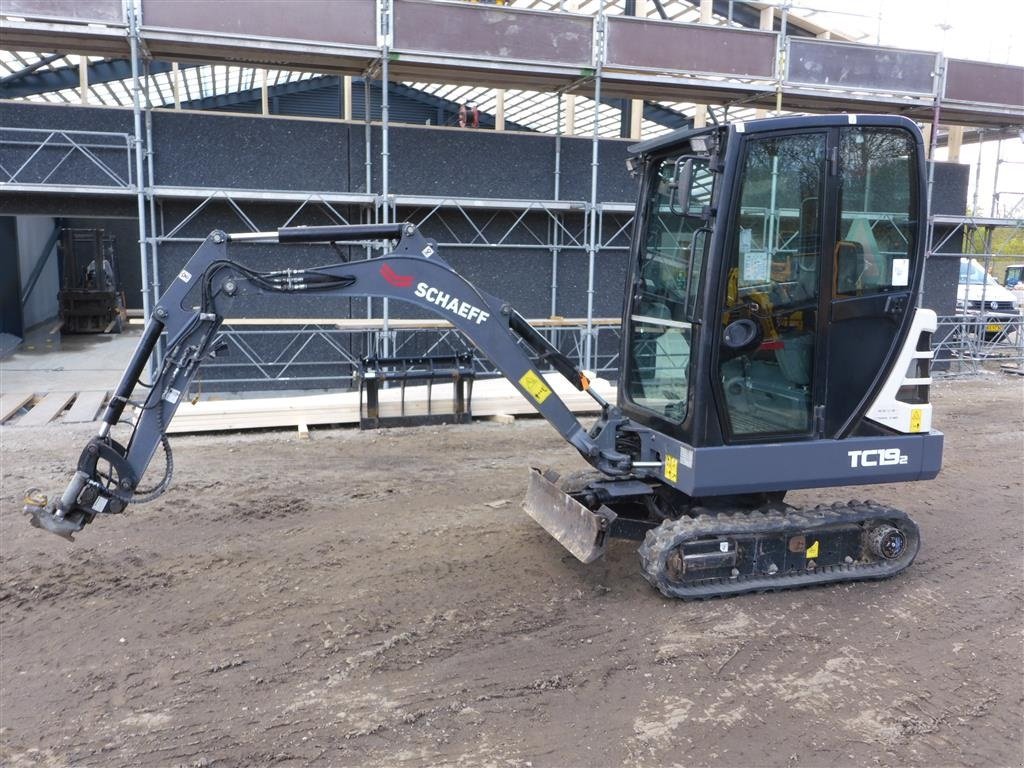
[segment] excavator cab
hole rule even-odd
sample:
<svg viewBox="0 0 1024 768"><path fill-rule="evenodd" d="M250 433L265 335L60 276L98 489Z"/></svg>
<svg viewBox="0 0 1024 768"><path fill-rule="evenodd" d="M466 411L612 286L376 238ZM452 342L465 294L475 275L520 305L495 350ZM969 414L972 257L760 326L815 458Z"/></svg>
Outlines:
<svg viewBox="0 0 1024 768"><path fill-rule="evenodd" d="M632 253L632 278L623 316L623 372L619 406L632 419L693 446L741 445L841 438L851 435L883 435L912 425L875 420L868 414L911 331L923 265L924 161L921 134L913 122L895 116L845 116L772 119L680 132L633 147L643 169ZM927 406L921 392L905 394L913 406ZM925 430L925 407L917 408L916 430Z"/></svg>

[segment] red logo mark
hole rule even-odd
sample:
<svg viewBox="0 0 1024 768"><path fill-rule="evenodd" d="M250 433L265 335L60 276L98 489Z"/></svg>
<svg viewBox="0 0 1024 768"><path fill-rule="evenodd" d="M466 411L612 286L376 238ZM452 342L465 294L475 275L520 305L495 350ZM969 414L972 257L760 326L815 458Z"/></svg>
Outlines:
<svg viewBox="0 0 1024 768"><path fill-rule="evenodd" d="M387 282L397 287L407 288L411 286L413 282L413 276L403 275L397 274L389 265L385 264L380 267L380 273Z"/></svg>

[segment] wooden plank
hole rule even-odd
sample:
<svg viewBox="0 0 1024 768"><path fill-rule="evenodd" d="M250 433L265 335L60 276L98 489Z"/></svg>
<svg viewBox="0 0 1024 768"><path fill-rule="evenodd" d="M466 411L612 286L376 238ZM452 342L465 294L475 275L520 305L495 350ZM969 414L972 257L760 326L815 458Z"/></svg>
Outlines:
<svg viewBox="0 0 1024 768"><path fill-rule="evenodd" d="M91 422L95 420L107 397L107 389L98 391L79 392L69 411L63 417L63 422Z"/></svg>
<svg viewBox="0 0 1024 768"><path fill-rule="evenodd" d="M168 429L168 433L183 433L281 427L298 427L325 424L353 424L359 421L358 392L344 392L334 394L276 398L208 400L194 404L186 402L180 406ZM502 379L476 381L471 406L475 417L485 417L501 414L508 419L516 414L533 415L537 411L512 384ZM574 389L570 383L552 375L547 381L572 411L579 413L596 413L600 408L589 395ZM407 387L404 411L405 415L422 415L427 413L426 386ZM382 416L398 416L402 411L400 387L380 391L380 412ZM433 386L431 412L443 413L451 411L452 384L442 384ZM592 385L605 399L615 401L615 389L608 381L598 379Z"/></svg>
<svg viewBox="0 0 1024 768"><path fill-rule="evenodd" d="M12 393L0 395L0 422L4 422L19 410L34 397L34 393L30 392L26 393Z"/></svg>
<svg viewBox="0 0 1024 768"><path fill-rule="evenodd" d="M74 396L74 392L51 392L43 397L34 407L18 420L17 426L38 426L46 424L53 420L64 408Z"/></svg>

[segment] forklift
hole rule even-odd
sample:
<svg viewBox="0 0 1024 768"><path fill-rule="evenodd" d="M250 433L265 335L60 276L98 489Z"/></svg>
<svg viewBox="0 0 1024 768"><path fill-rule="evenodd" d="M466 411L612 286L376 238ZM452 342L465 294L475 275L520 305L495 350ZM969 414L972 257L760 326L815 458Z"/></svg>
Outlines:
<svg viewBox="0 0 1024 768"><path fill-rule="evenodd" d="M60 233L59 250L62 273L62 286L58 294L62 331L69 334L120 333L126 318L124 298L119 286L116 239L101 228L63 228Z"/></svg>
<svg viewBox="0 0 1024 768"><path fill-rule="evenodd" d="M24 505L33 525L68 538L98 517L109 517L164 493L174 468L165 430L199 368L220 348L219 327L235 308L262 304L286 312L290 294L388 297L431 311L461 331L594 469L586 474L531 470L524 508L580 561L593 562L615 537L639 542L641 572L666 597L693 599L894 576L912 563L920 546L919 528L905 512L876 502L844 502L797 509L784 500L790 490L932 479L940 471L943 435L931 428L929 365L936 313L916 306L924 264L925 164L921 130L900 116L838 115L786 117L683 130L631 147L639 186L622 320L621 367L616 404L608 402L590 387L590 377L504 301L473 286L445 262L436 244L410 223L285 228L265 233L211 233L156 303L141 340L65 492L52 501L34 491ZM304 269L254 270L231 254L233 244L250 241L348 243L392 240L392 250L381 257ZM570 411L546 380L554 372L594 398L601 414L588 429ZM149 489L139 488L143 473L161 447L166 466L163 478ZM140 379L161 336L168 350L151 383L140 388ZM136 415L123 442L112 434L130 404Z"/></svg>

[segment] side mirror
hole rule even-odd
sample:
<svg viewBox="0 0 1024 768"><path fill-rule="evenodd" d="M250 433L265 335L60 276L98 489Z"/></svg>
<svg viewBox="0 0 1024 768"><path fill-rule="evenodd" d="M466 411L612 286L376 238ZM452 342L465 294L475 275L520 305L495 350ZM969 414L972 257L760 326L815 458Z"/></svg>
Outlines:
<svg viewBox="0 0 1024 768"><path fill-rule="evenodd" d="M680 164L678 160L676 164L674 184L676 188L676 202L680 213L684 216L688 215L694 163L691 157Z"/></svg>

